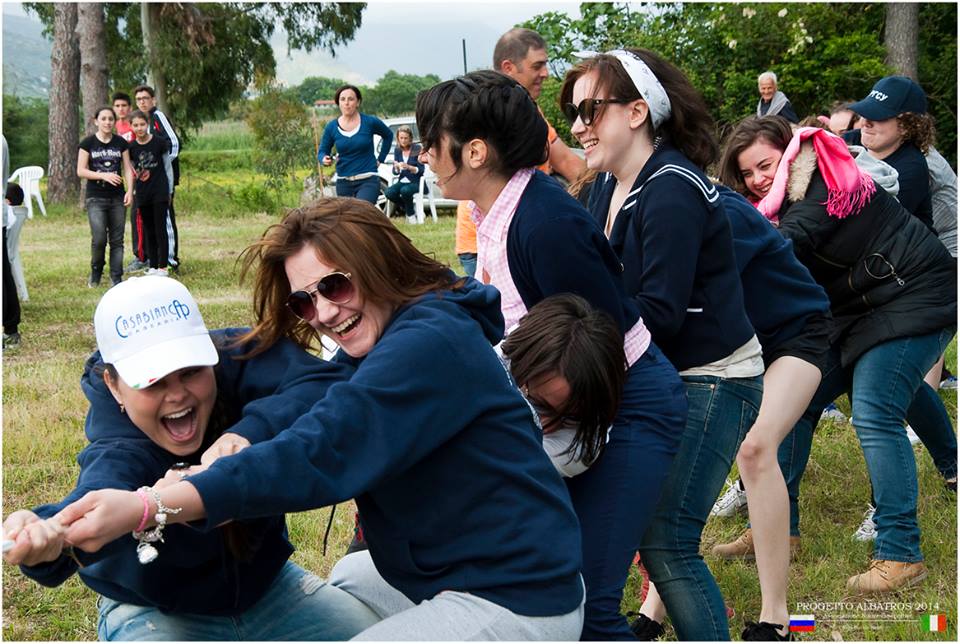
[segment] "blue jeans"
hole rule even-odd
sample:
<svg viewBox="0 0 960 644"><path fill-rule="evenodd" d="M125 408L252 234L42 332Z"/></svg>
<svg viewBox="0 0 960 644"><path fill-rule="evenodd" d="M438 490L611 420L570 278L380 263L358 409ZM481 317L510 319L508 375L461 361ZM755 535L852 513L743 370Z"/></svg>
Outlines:
<svg viewBox="0 0 960 644"><path fill-rule="evenodd" d="M474 277L475 275L477 263L477 253L459 253L458 256L461 266L463 269L463 274L470 277Z"/></svg>
<svg viewBox="0 0 960 644"><path fill-rule="evenodd" d="M364 179L352 180L338 179L336 183L336 193L338 197L352 197L367 201L375 205L380 191L380 181L378 176L372 176Z"/></svg>
<svg viewBox="0 0 960 644"><path fill-rule="evenodd" d="M111 280L115 283L122 281L123 267L123 243L126 212L122 197L110 198L88 197L85 202L91 233L91 281L99 282L103 272L105 260L105 251L108 240L110 245L109 267Z"/></svg>
<svg viewBox="0 0 960 644"><path fill-rule="evenodd" d="M913 429L929 453L937 469L946 480L957 476L957 441L949 415L938 393L924 381L918 389L913 401L907 411L906 419Z"/></svg>
<svg viewBox="0 0 960 644"><path fill-rule="evenodd" d="M293 641L346 640L379 621L378 616L359 600L288 561L266 593L253 607L235 617L165 613L155 608L122 603L101 596L98 602L99 613L98 636L101 641L175 640L186 641L209 641L282 640Z"/></svg>
<svg viewBox="0 0 960 644"><path fill-rule="evenodd" d="M587 592L582 640L636 640L620 610L624 585L639 542L648 525L679 443L686 417L687 406L682 383L674 368L653 343L630 369L621 402L608 442L595 462L586 472L565 480L581 525L583 558L582 572Z"/></svg>
<svg viewBox="0 0 960 644"><path fill-rule="evenodd" d="M419 188L419 182L415 183L411 182L407 183L403 183L397 182L387 187L384 192L384 196L389 200L404 208L405 215L409 217L415 215L414 197L417 193Z"/></svg>
<svg viewBox="0 0 960 644"><path fill-rule="evenodd" d="M649 528L643 538L640 549L642 561L661 596L680 640L730 640L729 629L724 602L716 582L699 553L701 535L710 511L729 473L741 443L757 416L762 398L762 377L724 379L706 376L683 376L689 405L689 414L679 450L664 486L665 492L660 500Z"/></svg>
<svg viewBox="0 0 960 644"><path fill-rule="evenodd" d="M919 545L920 530L916 520L917 480L915 459L903 426L908 410L918 424L915 428L926 437L925 444L933 444L941 471L950 471L950 457L943 446L956 441L948 415L927 411L917 418L918 410L936 408L923 387L923 377L943 352L953 335L952 328L924 335L900 338L881 343L863 354L856 363L845 368L841 367L839 349L832 346L820 386L805 414L781 444L778 457L787 484L790 501L791 535L799 535L799 483L809 457L814 429L822 409L845 390L850 394L852 405L852 422L863 450L873 489L877 530L874 559L910 562L922 561ZM956 471L956 451L952 455L952 471Z"/></svg>

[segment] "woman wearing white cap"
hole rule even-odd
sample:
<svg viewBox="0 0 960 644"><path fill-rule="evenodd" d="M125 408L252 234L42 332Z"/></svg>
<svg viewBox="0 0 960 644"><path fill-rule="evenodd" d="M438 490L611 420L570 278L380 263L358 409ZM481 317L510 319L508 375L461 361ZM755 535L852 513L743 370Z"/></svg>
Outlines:
<svg viewBox="0 0 960 644"><path fill-rule="evenodd" d="M566 74L560 98L574 134L585 149L587 168L600 172L591 192L591 210L623 264L623 281L654 341L681 374L690 406L685 429L653 518L639 546L643 562L662 597L680 640L728 640L729 628L720 590L698 551L702 530L746 433L756 419L762 396L763 361L760 343L747 316L730 226L719 193L703 171L718 155L713 121L701 95L677 68L653 52L640 49L619 49L602 54L582 52L584 59Z"/></svg>
<svg viewBox="0 0 960 644"><path fill-rule="evenodd" d="M78 457L81 470L76 488L62 501L12 513L4 523L4 538L12 541L3 559L19 566L25 575L46 586L60 585L76 571L86 585L100 594L98 632L101 640L269 640L346 639L377 620L370 610L345 593L334 591L313 575L287 560L294 550L287 539L283 515L229 524L209 533L178 525L139 531L137 539L123 536L92 555L66 546L63 527L51 516L90 490L111 487L138 491L146 507L160 487L187 475L204 450L226 429L254 441L270 437L290 423L332 384L347 379L353 369L317 360L285 340L249 360L237 359L254 347L234 342L243 330L207 331L195 301L181 282L163 277L150 276L131 279L109 290L99 302L94 319L99 351L88 359L81 384L92 405L85 424L89 444Z"/></svg>
<svg viewBox="0 0 960 644"><path fill-rule="evenodd" d="M458 278L448 267L423 254L371 204L358 198L323 199L289 213L245 253L245 269L257 268L253 300L260 351L286 336L306 348L325 336L341 347L334 359L357 367L350 380L330 387L326 395L311 399L312 407L275 438L254 444L159 492L150 505L183 509L162 519L176 523L206 518L195 527L210 531L230 519L261 517L279 510L299 511L356 499L368 550L346 555L332 570L330 586L366 602L382 620L355 636L359 640L569 640L581 635L584 593L580 570L580 531L568 493L544 451L535 415L491 347L503 337L499 291L469 278ZM59 514L76 546L94 551L120 534L139 527L141 502L131 491L103 490L88 494Z"/></svg>

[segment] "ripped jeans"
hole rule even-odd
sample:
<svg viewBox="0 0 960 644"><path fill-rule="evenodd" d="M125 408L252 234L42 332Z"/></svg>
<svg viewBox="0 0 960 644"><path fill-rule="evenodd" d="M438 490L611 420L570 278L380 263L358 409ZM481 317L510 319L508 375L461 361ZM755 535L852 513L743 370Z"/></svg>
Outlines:
<svg viewBox="0 0 960 644"><path fill-rule="evenodd" d="M379 617L365 605L351 595L328 584L320 578L288 561L262 598L252 607L235 617L177 613L165 613L156 608L123 603L101 596L99 600L98 638L102 641L266 641L270 640L295 641L346 640L379 621Z"/></svg>

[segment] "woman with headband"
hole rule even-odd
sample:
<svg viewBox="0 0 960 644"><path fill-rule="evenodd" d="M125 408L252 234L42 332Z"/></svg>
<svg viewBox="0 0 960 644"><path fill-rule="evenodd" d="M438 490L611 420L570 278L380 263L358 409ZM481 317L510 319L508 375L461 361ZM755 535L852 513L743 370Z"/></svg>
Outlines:
<svg viewBox="0 0 960 644"><path fill-rule="evenodd" d="M620 607L628 572L641 536L646 529L676 450L686 417L686 401L681 383L674 369L653 342L631 299L625 295L620 278L621 266L600 229L585 210L555 180L534 169L547 157L547 127L530 95L516 81L493 71L478 71L435 86L418 96L417 117L427 160L438 177L438 184L445 197L470 201L477 228L478 255L477 276L499 289L502 310L509 330L533 307L553 294L572 293L583 297L593 308L611 316L622 339L627 372L621 400L606 443L604 431L593 435L600 440L592 447L600 454L584 473L566 479L582 534L583 573L587 594L582 640L634 639ZM571 396L540 418L547 428L561 416L585 420L584 398ZM532 381L525 383L532 400L546 399Z"/></svg>
<svg viewBox="0 0 960 644"><path fill-rule="evenodd" d="M644 564L658 589L681 640L721 640L730 638L725 607L716 582L699 554L700 536L711 508L731 468L741 442L757 415L761 400L763 364L761 347L746 313L730 227L718 192L703 171L717 156L714 125L702 97L676 67L647 50L615 50L605 54L583 53L584 60L567 72L560 98L574 134L585 149L587 168L601 172L591 191L591 211L624 264L623 281L653 338L680 373L686 389L689 411L686 427L651 524L639 546Z"/></svg>

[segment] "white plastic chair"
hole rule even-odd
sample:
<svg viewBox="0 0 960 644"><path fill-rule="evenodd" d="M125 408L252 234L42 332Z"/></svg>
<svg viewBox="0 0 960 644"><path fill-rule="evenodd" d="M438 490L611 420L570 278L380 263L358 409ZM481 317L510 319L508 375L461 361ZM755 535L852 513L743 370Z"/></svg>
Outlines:
<svg viewBox="0 0 960 644"><path fill-rule="evenodd" d="M32 198L35 198L43 215L47 216L40 189L40 180L44 174L43 168L39 166L27 166L19 168L10 176L9 181L18 183L24 192L24 204L27 208L28 218L33 218L33 213Z"/></svg>
<svg viewBox="0 0 960 644"><path fill-rule="evenodd" d="M435 199L435 185L436 175L425 164L424 169L424 175L421 180L420 190L414 196L415 215L417 224L423 224L425 221L425 209L424 200L426 199L434 222L438 221ZM380 198L384 201L383 205L384 213L388 218L392 216L397 205L385 198L381 192ZM400 177L396 176L391 180L390 185L396 184Z"/></svg>
<svg viewBox="0 0 960 644"><path fill-rule="evenodd" d="M429 165L424 165L424 175L421 181L421 187L414 199L415 207L415 212L418 224L423 224L425 220L424 199L427 199L434 224L438 221L437 211L435 199L436 174L430 169Z"/></svg>

